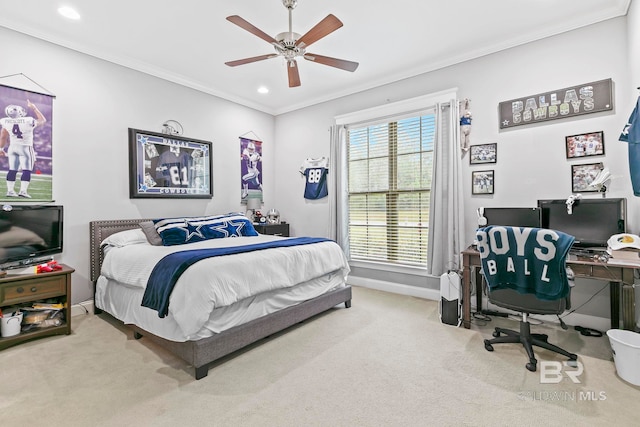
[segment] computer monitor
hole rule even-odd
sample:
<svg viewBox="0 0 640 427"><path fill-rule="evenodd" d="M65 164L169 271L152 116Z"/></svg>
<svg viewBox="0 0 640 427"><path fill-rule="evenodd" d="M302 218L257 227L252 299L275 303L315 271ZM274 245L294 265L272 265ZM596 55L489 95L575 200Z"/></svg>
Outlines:
<svg viewBox="0 0 640 427"><path fill-rule="evenodd" d="M582 199L574 200L570 214L567 208L566 199L558 200L538 200L538 206L541 210L541 227L562 231L575 237L574 247L590 247L606 249L608 240L612 235L626 232L626 198L602 198L600 199Z"/></svg>
<svg viewBox="0 0 640 427"><path fill-rule="evenodd" d="M507 226L530 227L540 227L540 209L536 207L500 207L490 208L484 207L484 216L487 220L487 225L500 225Z"/></svg>

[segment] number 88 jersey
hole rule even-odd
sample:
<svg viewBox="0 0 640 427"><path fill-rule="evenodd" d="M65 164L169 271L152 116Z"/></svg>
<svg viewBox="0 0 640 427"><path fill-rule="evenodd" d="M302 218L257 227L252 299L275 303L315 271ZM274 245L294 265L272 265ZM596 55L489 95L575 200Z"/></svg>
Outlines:
<svg viewBox="0 0 640 427"><path fill-rule="evenodd" d="M300 169L300 173L305 176L305 187L304 198L312 200L324 198L328 195L327 181L328 169L328 159L324 157L317 159L306 159Z"/></svg>

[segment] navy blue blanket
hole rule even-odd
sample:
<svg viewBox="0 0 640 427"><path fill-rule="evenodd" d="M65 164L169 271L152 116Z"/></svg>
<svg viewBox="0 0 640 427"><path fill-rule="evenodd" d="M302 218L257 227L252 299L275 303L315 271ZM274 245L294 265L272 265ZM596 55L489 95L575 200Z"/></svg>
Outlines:
<svg viewBox="0 0 640 427"><path fill-rule="evenodd" d="M559 231L546 229L534 228L499 226L490 226L476 230L476 235L483 271L489 286L490 290L511 288L522 294L533 294L541 300L553 300L564 298L569 292L566 270L566 256L574 241L574 237Z"/></svg>
<svg viewBox="0 0 640 427"><path fill-rule="evenodd" d="M174 287L181 274L191 265L205 258L235 254L272 248L286 247L331 241L325 238L299 237L283 240L278 240L242 246L179 251L163 257L156 265L152 271L147 284L141 305L157 311L160 318L164 317L168 314L169 298Z"/></svg>

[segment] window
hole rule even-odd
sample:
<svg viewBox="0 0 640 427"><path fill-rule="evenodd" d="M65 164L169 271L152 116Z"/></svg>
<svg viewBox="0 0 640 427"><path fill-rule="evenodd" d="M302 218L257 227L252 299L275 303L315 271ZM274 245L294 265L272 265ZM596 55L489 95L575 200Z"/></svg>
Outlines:
<svg viewBox="0 0 640 427"><path fill-rule="evenodd" d="M413 117L394 119L369 125L350 127L348 131L348 228L351 258L355 260L375 261L414 266L426 266L427 259L429 214L435 132L436 126L434 112L423 112Z"/></svg>

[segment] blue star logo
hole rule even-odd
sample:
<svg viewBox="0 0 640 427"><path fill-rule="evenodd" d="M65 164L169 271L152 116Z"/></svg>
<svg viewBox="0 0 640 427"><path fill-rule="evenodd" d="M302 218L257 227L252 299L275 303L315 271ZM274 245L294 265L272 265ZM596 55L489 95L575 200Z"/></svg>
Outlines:
<svg viewBox="0 0 640 427"><path fill-rule="evenodd" d="M179 228L184 231L186 236L185 238L185 242L188 242L194 237L200 238L196 240L204 240L206 239L201 230L202 225L195 226L188 222L185 222L185 225Z"/></svg>
<svg viewBox="0 0 640 427"><path fill-rule="evenodd" d="M224 237L238 237L242 235L241 231L244 226L244 222L225 221L217 226L212 226L211 229L212 231L216 231L224 235Z"/></svg>
<svg viewBox="0 0 640 427"><path fill-rule="evenodd" d="M632 124L628 123L624 126L622 133L624 135L628 135L631 125Z"/></svg>

